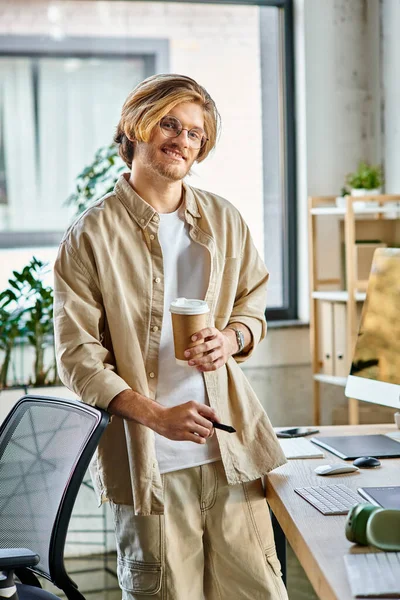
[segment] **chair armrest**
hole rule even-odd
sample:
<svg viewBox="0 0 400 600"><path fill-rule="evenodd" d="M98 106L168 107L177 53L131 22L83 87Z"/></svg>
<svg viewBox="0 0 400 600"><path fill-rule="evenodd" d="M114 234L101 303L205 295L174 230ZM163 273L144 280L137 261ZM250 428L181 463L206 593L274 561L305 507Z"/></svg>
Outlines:
<svg viewBox="0 0 400 600"><path fill-rule="evenodd" d="M30 567L37 565L40 560L40 556L28 549L22 548L8 548L4 549L0 549L0 570L5 571L17 569L17 568Z"/></svg>

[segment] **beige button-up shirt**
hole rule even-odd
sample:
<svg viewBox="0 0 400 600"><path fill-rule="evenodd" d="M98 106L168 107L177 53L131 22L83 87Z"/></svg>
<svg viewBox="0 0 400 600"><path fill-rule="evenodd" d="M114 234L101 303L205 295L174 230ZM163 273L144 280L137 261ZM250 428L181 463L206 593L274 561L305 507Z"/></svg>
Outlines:
<svg viewBox="0 0 400 600"><path fill-rule="evenodd" d="M163 258L158 238L159 214L135 193L123 174L116 184L114 190L89 208L66 233L61 243L54 270L54 314L57 361L60 379L85 402L106 409L111 400L124 389L131 389L154 400L157 387L158 357L163 311ZM204 374L210 405L216 410L222 422L232 424L238 433L232 434L216 430L227 479L230 484L253 480L286 462L285 458L266 414L238 364L246 359L267 332L264 314L268 273L253 244L247 227L237 210L224 199L184 184L185 218L189 225L191 239L206 247L210 254L211 268L206 300L210 308L208 324L222 330L230 323L241 322L251 330L253 342L249 353L230 358L223 368ZM92 469L100 498L134 506L135 513L141 515L164 513L162 483L155 452L154 432L144 425L113 416L99 444Z"/></svg>

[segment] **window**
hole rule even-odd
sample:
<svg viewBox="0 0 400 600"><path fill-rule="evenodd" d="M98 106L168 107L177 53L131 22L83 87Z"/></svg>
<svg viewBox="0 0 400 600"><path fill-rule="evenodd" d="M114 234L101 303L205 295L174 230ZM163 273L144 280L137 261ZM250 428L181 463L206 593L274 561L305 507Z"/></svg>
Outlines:
<svg viewBox="0 0 400 600"><path fill-rule="evenodd" d="M65 201L74 188L74 180L86 165L90 164L97 149L111 143L122 105L127 95L136 84L156 71L156 55L168 49L162 40L149 44L133 44L128 40L101 40L95 45L90 38L72 39L58 43L49 38L21 37L21 39L0 36L0 205L0 230L18 232L58 231L60 237L73 218L74 210L66 205ZM127 49L128 55L120 54L121 47ZM26 244L30 244L30 235L25 235Z"/></svg>
<svg viewBox="0 0 400 600"><path fill-rule="evenodd" d="M292 34L292 0L225 2L156 2L134 1L118 2L99 0L85 3L19 0L18 11L9 3L4 10L15 19L14 36L0 36L0 247L2 232L26 232L27 245L32 231L64 231L72 217L64 201L74 188L74 179L91 160L97 148L111 142L123 100L136 83L151 73L170 71L192 76L206 87L215 100L222 117L222 131L216 150L207 160L194 168L187 183L223 195L240 210L249 226L255 243L271 272L267 312L269 319L296 318L296 240ZM43 36L43 22L48 26Z"/></svg>

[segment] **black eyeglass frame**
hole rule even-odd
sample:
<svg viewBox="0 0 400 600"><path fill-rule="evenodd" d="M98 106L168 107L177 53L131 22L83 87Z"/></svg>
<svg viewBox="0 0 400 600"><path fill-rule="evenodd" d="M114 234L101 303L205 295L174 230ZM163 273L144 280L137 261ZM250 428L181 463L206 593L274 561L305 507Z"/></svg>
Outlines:
<svg viewBox="0 0 400 600"><path fill-rule="evenodd" d="M159 121L159 126L164 136L171 139L179 137L183 131L188 131L188 140L190 141L189 133L194 130L198 130L201 128L194 128L190 129L182 127L182 124L178 118L171 115L166 115ZM168 135L162 127L163 120L167 118L173 119L179 124L180 128L178 133L174 135ZM202 137L201 143L199 147L195 146L191 146L195 149L199 149L203 148L207 141L209 141L204 130L202 130L204 133Z"/></svg>

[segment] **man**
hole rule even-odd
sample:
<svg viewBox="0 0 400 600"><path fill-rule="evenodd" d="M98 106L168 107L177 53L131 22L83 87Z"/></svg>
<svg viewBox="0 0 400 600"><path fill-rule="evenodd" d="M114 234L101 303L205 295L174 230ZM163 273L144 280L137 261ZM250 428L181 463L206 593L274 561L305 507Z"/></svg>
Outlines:
<svg viewBox="0 0 400 600"><path fill-rule="evenodd" d="M100 498L110 500L114 517L118 551L118 574L124 600L143 600L151 595L158 600L279 600L287 597L280 574L269 513L260 477L286 461L267 417L239 366L265 335L265 290L268 274L251 241L250 233L237 210L221 197L193 188L182 182L194 163L205 159L216 143L219 116L215 104L205 89L188 77L177 75L155 75L136 86L124 104L115 140L130 171L119 179L113 191L89 208L65 234L55 266L55 328L59 374L64 383L86 402L107 409L113 416L98 448L93 473ZM169 306L177 297L206 299L210 309L208 326L195 334L197 346L187 348L188 367L175 362ZM232 434L214 429L211 421L231 424L237 431Z"/></svg>

